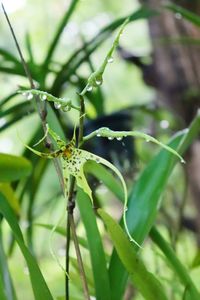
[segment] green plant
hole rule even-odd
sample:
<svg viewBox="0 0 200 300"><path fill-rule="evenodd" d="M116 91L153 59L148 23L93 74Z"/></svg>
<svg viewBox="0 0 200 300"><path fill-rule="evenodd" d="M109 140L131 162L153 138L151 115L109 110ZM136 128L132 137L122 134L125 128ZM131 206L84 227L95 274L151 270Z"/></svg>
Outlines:
<svg viewBox="0 0 200 300"><path fill-rule="evenodd" d="M91 295L101 300L116 299L123 299L129 275L134 286L145 299L169 299L168 291L159 276L150 273L143 258L137 253L150 231L150 236L153 242L159 246L165 257L170 263L173 274L179 278L184 290L181 296L187 299L199 299L200 294L186 269L162 236L153 228L158 211L160 195L164 190L168 179L179 159L183 162L182 156L192 142L198 135L200 127L200 117L199 112L188 130L180 132L166 145L150 135L137 131L116 131L102 127L84 136L84 123L86 115L85 103L86 99L92 104L99 115L103 113L103 104L105 100L99 91L104 72L119 41L120 36L126 24L136 19L149 17L155 13L145 7L125 18L121 18L103 29L97 36L73 54L69 61L64 63L55 76L52 86L47 89L45 83L50 67L52 56L58 44L59 38L71 15L75 10L78 1L72 1L70 6L59 26L42 65L37 66L32 59L26 64L14 33L13 34L22 62L4 50L0 51L5 63L12 62L13 68L2 66L0 70L9 73L24 76L22 65L29 80L30 88L24 87L19 91L13 93L1 101L2 109L12 98L23 94L29 101L24 101L2 111L1 116L8 118L8 122L0 128L4 130L22 117L30 106L35 107L39 114L45 136L41 139L42 134L41 125L36 129L30 144L39 144L44 141L45 146L51 150L45 153L41 144L38 151L27 145L23 155L29 159L34 166L32 177L28 177L31 171L31 164L23 158L9 157L12 161L11 168L3 153L0 158L0 180L9 182L8 187L3 183L0 189L0 200L1 222L5 219L9 225L13 236L8 250L11 254L16 241L28 266L35 299L90 299ZM150 141L164 148L159 153L153 157L132 187L128 196L126 184L119 170L107 160L83 149L85 143L96 136L101 138L121 140L128 136L145 139L146 143ZM58 233L66 238L65 285L65 294L61 298L52 294L51 289L41 272L34 254L33 232L36 225L49 230L53 233ZM45 158L52 158L55 166L67 207L67 223L66 230L61 226L50 224L35 224L33 209L36 193L42 180L48 165L47 160L40 159L36 155ZM101 209L97 211L107 228L114 246L113 253L109 256L106 249L103 245L103 239L98 226L99 218L95 213L95 207L103 206L97 196L95 190L91 190L83 171L92 174L102 181L119 200L124 203L123 220L125 230L106 213ZM59 96L64 83L75 73L80 63L86 62L90 65L89 57L114 29L123 24L117 35L111 48L97 71L92 70L92 74L88 79L78 78L77 89L78 105L74 100L65 100ZM6 263L1 227L0 238L0 259L2 263L0 270L0 292L1 299L17 299L17 290L12 282L12 276ZM70 138L70 133L65 134L66 126L62 120L61 112L68 116L72 111L78 112L78 135L75 126L73 138L69 143L65 141ZM26 213L29 224L27 231L28 248L19 225L20 215L20 207L26 199L26 191L29 199ZM83 223L88 241L78 236L74 214L74 209L77 202L82 220L78 221ZM73 272L69 269L72 264L75 271L75 282L81 279L77 286L78 295L71 293L69 277L73 282ZM91 268L83 262L81 252L84 248L91 260ZM70 257L71 236L75 247L76 259ZM111 172L107 170L104 165L116 174L122 183L122 188ZM91 92L95 87L97 91L94 99ZM11 29L13 30L6 12L4 12ZM34 79L39 83L39 91L35 86ZM31 47L29 43L29 54L31 58ZM32 181L33 189L28 186ZM61 158L61 164L56 158Z"/></svg>

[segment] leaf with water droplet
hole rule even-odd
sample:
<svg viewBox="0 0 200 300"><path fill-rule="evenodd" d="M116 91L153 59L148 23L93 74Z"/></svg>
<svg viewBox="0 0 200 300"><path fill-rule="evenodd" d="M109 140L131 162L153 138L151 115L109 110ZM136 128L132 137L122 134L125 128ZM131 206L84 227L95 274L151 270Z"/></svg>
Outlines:
<svg viewBox="0 0 200 300"><path fill-rule="evenodd" d="M54 106L56 109L60 109L61 108L61 104L57 102L54 102Z"/></svg>
<svg viewBox="0 0 200 300"><path fill-rule="evenodd" d="M42 102L43 101L47 100L47 96L46 95L42 95L41 98Z"/></svg>
<svg viewBox="0 0 200 300"><path fill-rule="evenodd" d="M32 93L28 93L27 96L27 100L29 100L33 99L33 94Z"/></svg>
<svg viewBox="0 0 200 300"><path fill-rule="evenodd" d="M44 91L42 91L34 89L30 89L30 90L23 91L25 90L19 90L18 93L21 94L28 96L31 100L33 96L34 95L38 96L41 100L41 101L45 101L46 100L50 102L58 103L60 105L55 104L56 108L61 108L65 111L67 111L71 109L72 108L77 110L80 111L80 108L72 104L70 99L65 99L56 97ZM32 97L28 95L30 95L31 93Z"/></svg>
<svg viewBox="0 0 200 300"><path fill-rule="evenodd" d="M129 18L127 18L122 25L113 43L101 65L98 69L89 76L86 87L83 90L80 94L83 95L88 91L88 86L95 87L97 87L101 85L103 81L103 74L105 70L108 63L112 63L113 62L113 58L112 56L119 43L120 36L121 36L123 31L125 27L129 21Z"/></svg>
<svg viewBox="0 0 200 300"><path fill-rule="evenodd" d="M130 136L135 137L141 138L145 140L147 142L151 142L156 144L170 152L179 158L183 164L185 162L183 158L179 155L179 153L170 147L164 144L155 138L147 134L137 131L114 131L106 127L102 127L88 135L89 136L84 137L85 142L86 141L93 137L97 132L102 136L100 137L105 137L111 140L115 138L118 140L120 140L124 137ZM122 142L122 145L125 146L124 142Z"/></svg>
<svg viewBox="0 0 200 300"><path fill-rule="evenodd" d="M112 56L111 56L107 58L107 62L109 63L113 63L114 60Z"/></svg>
<svg viewBox="0 0 200 300"><path fill-rule="evenodd" d="M92 85L88 85L86 89L87 89L88 92L91 92L93 90L93 86Z"/></svg>

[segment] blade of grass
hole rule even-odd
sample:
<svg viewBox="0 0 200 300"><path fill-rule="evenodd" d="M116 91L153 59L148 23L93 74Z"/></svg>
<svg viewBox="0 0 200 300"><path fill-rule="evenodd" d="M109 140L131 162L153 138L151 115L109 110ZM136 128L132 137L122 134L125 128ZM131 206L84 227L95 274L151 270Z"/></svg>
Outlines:
<svg viewBox="0 0 200 300"><path fill-rule="evenodd" d="M53 298L46 283L37 263L35 259L26 246L19 226L18 225L16 218L13 212L3 195L0 192L0 210L4 217L8 223L11 229L20 248L28 267L30 275L30 279L32 284L33 292L34 292L35 300L39 300L43 299L48 300L53 300Z"/></svg>
<svg viewBox="0 0 200 300"><path fill-rule="evenodd" d="M3 282L2 274L0 272L0 299L3 300L8 300L5 293Z"/></svg>
<svg viewBox="0 0 200 300"><path fill-rule="evenodd" d="M51 60L55 50L58 45L59 40L62 33L69 20L76 8L77 3L78 5L79 0L72 0L70 5L68 9L62 19L58 27L54 37L52 41L48 50L47 55L43 64L43 68L46 69L48 66Z"/></svg>
<svg viewBox="0 0 200 300"><path fill-rule="evenodd" d="M112 241L118 254L121 261L128 272L132 281L137 289L138 289L145 299L149 300L153 300L157 299L168 300L165 294L164 289L161 284L156 277L147 270L144 264L137 254L128 238L118 223L115 221L106 213L101 209L99 209L98 212L104 222L106 226Z"/></svg>
<svg viewBox="0 0 200 300"><path fill-rule="evenodd" d="M2 235L1 224L0 226L0 271L1 275L0 276L2 279L4 283L4 288L2 288L2 293L4 289L5 290L6 298L8 300L17 300L16 294L14 289L7 262L7 258L4 251ZM0 299L4 299L2 295L0 290ZM0 289L1 291L1 287L0 285Z"/></svg>
<svg viewBox="0 0 200 300"><path fill-rule="evenodd" d="M99 231L97 226L96 219L94 212L92 208L91 201L87 194L85 194L79 187L77 195L77 201L86 232L91 260L94 279L96 292L96 296L97 300L111 300L111 295L109 283L108 271L106 267L106 261L102 243Z"/></svg>
<svg viewBox="0 0 200 300"><path fill-rule="evenodd" d="M7 200L9 204L12 208L16 214L17 215L21 214L20 213L20 206L19 201L10 183L4 183L0 182L0 192L4 195Z"/></svg>
<svg viewBox="0 0 200 300"><path fill-rule="evenodd" d="M171 267L177 275L187 290L187 294L190 298L192 300L196 300L200 299L200 294L197 290L191 278L190 278L188 270L183 266L177 257L175 253L171 247L165 240L155 227L153 227L150 232L150 236L152 240L161 250L170 263Z"/></svg>
<svg viewBox="0 0 200 300"><path fill-rule="evenodd" d="M16 92L14 92L9 95L2 99L1 98L0 104L0 108L3 108L1 107L14 97L18 95L18 93Z"/></svg>
<svg viewBox="0 0 200 300"><path fill-rule="evenodd" d="M95 162L89 161L85 164L84 171L89 173L91 174L101 181L113 192L116 197L122 201L123 201L124 197L124 193L120 186L119 187L119 182L103 165L99 164L97 165Z"/></svg>
<svg viewBox="0 0 200 300"><path fill-rule="evenodd" d="M26 159L23 157L11 155L3 153L0 153L0 181L3 182L8 182L17 180L29 175L31 173L32 167L31 163Z"/></svg>
<svg viewBox="0 0 200 300"><path fill-rule="evenodd" d="M5 59L3 60L8 61L14 63L14 64L19 66L20 68L21 66L21 65L17 58L14 56L9 52L4 49L0 48L0 55Z"/></svg>

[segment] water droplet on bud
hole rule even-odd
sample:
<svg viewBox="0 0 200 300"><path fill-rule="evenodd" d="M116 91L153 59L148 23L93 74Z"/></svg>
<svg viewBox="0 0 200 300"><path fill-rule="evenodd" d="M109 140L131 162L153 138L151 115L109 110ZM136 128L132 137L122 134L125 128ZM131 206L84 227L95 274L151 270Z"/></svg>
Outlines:
<svg viewBox="0 0 200 300"><path fill-rule="evenodd" d="M90 85L87 86L87 91L90 92L93 90L93 87Z"/></svg>
<svg viewBox="0 0 200 300"><path fill-rule="evenodd" d="M146 139L146 142L150 142L150 139Z"/></svg>
<svg viewBox="0 0 200 300"><path fill-rule="evenodd" d="M96 83L97 86L100 86L102 84L103 80L101 79L96 79L95 83Z"/></svg>
<svg viewBox="0 0 200 300"><path fill-rule="evenodd" d="M96 162L99 163L100 163L100 159L98 158L96 158Z"/></svg>
<svg viewBox="0 0 200 300"><path fill-rule="evenodd" d="M25 97L28 95L26 94L28 93L24 92L23 91L22 96L26 96Z"/></svg>
<svg viewBox="0 0 200 300"><path fill-rule="evenodd" d="M175 12L175 18L179 20L183 18L182 17L181 13L177 12L176 14Z"/></svg>
<svg viewBox="0 0 200 300"><path fill-rule="evenodd" d="M57 102L54 102L54 106L56 109L60 109L61 108L61 104Z"/></svg>
<svg viewBox="0 0 200 300"><path fill-rule="evenodd" d="M41 101L45 101L47 98L47 96L46 95L42 95L41 97Z"/></svg>
<svg viewBox="0 0 200 300"><path fill-rule="evenodd" d="M107 62L109 63L113 63L114 60L112 56L111 56L107 58Z"/></svg>
<svg viewBox="0 0 200 300"><path fill-rule="evenodd" d="M185 164L185 160L183 159L181 159L181 163Z"/></svg>
<svg viewBox="0 0 200 300"><path fill-rule="evenodd" d="M27 100L31 100L33 98L33 94L32 93L28 93L27 96Z"/></svg>
<svg viewBox="0 0 200 300"><path fill-rule="evenodd" d="M115 138L111 136L108 137L109 140L113 140Z"/></svg>
<svg viewBox="0 0 200 300"><path fill-rule="evenodd" d="M98 137L101 137L101 134L99 133L98 132L96 136Z"/></svg>
<svg viewBox="0 0 200 300"><path fill-rule="evenodd" d="M119 141L121 141L123 137L117 137L116 139Z"/></svg>

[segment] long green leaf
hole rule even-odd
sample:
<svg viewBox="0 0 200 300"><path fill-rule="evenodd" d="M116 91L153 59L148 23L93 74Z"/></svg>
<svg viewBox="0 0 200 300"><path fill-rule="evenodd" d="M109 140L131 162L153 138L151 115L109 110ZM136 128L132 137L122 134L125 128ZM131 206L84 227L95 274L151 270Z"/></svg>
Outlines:
<svg viewBox="0 0 200 300"><path fill-rule="evenodd" d="M164 300L167 299L163 288L157 278L147 270L144 264L137 254L128 238L118 223L115 221L106 213L103 210L99 209L98 212L101 217L106 225L112 241L114 245L120 259L126 269L130 275L135 287L138 289L145 299L150 300L160 299Z"/></svg>
<svg viewBox="0 0 200 300"><path fill-rule="evenodd" d="M31 172L32 168L31 164L28 160L23 157L22 157L0 153L0 180L1 182L5 182L14 181L22 178L28 176Z"/></svg>
<svg viewBox="0 0 200 300"><path fill-rule="evenodd" d="M18 225L16 218L13 212L3 195L0 192L0 210L2 214L8 223L11 229L20 248L28 267L30 275L30 279L32 284L33 292L34 292L35 300L39 300L43 299L48 300L53 300L53 298L46 283L37 263L35 259L26 246L19 226Z"/></svg>
<svg viewBox="0 0 200 300"><path fill-rule="evenodd" d="M79 0L72 0L71 4L70 4L69 8L66 12L61 21L56 32L51 44L47 53L47 55L44 62L44 67L45 69L48 65L58 44L60 37L64 29L70 18L72 14L75 10L77 3L78 5Z"/></svg>
<svg viewBox="0 0 200 300"><path fill-rule="evenodd" d="M122 202L124 198L124 194L123 191L119 185L119 181L114 177L113 176L103 165L99 164L98 165L96 164L92 161L88 161L85 167L84 171L89 173L91 174L104 183L114 194L118 198L119 198Z"/></svg>
<svg viewBox="0 0 200 300"><path fill-rule="evenodd" d="M97 300L111 300L111 294L110 290L109 281L108 271L106 267L106 261L101 239L97 225L95 215L91 203L89 196L86 194L79 187L77 196L77 200L80 211L81 216L84 224L87 236L88 244L89 247L91 260L94 279L96 292L96 296Z"/></svg>
<svg viewBox="0 0 200 300"><path fill-rule="evenodd" d="M3 244L2 233L1 226L0 229L0 275L1 273L0 277L1 277L4 284L4 288L7 299L8 300L15 300L17 299L16 294L14 289L7 262L7 258L5 254ZM4 299L1 296L1 291L0 294L0 299ZM1 286L0 288L1 290Z"/></svg>
<svg viewBox="0 0 200 300"><path fill-rule="evenodd" d="M14 63L14 64L19 66L21 65L17 58L11 54L11 53L4 49L0 48L0 56L1 56L7 61Z"/></svg>
<svg viewBox="0 0 200 300"><path fill-rule="evenodd" d="M2 274L0 272L0 299L3 300L8 300L6 296L4 287Z"/></svg>
<svg viewBox="0 0 200 300"><path fill-rule="evenodd" d="M197 290L194 284L189 275L189 271L183 266L177 257L175 253L168 243L165 240L159 232L153 227L150 232L150 236L153 241L161 250L170 263L171 267L178 276L183 284L184 284L185 288L187 288L187 294L189 298L187 299L195 300L199 300L200 298L200 294Z"/></svg>
<svg viewBox="0 0 200 300"><path fill-rule="evenodd" d="M0 191L5 197L9 204L15 212L15 213L19 215L20 213L20 206L19 201L10 183L1 183L0 181Z"/></svg>
<svg viewBox="0 0 200 300"><path fill-rule="evenodd" d="M128 227L134 239L140 244L143 242L155 220L159 205L160 197L161 193L163 192L169 177L177 161L175 157L168 152L162 150L155 158L151 160L137 181L134 185L129 197L127 216L127 221ZM110 268L110 276L112 295L113 299L118 300L122 298L127 280L127 273L121 263L115 251L114 251L111 259ZM191 144L198 134L200 129L200 116L199 111L196 117L187 131L184 131L175 136L169 144L169 146L173 148L182 155L184 152Z"/></svg>

